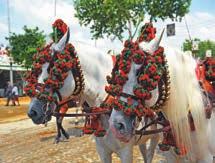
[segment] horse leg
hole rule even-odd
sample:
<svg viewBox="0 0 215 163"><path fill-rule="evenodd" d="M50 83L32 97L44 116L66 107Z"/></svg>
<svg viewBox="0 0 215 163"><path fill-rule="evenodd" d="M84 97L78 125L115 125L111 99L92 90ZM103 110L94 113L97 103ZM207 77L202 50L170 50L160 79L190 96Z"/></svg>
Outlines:
<svg viewBox="0 0 215 163"><path fill-rule="evenodd" d="M95 138L96 142L96 148L99 155L100 159L102 163L112 163L112 158L111 156L112 152L105 146L104 142L104 138L95 137L97 138Z"/></svg>
<svg viewBox="0 0 215 163"><path fill-rule="evenodd" d="M153 159L155 151L155 149L159 141L159 137L160 139L159 134L155 134L155 136L154 134L150 141L150 145L148 150L147 151L147 163L151 163Z"/></svg>
<svg viewBox="0 0 215 163"><path fill-rule="evenodd" d="M57 143L55 144L59 143L61 135L60 126L59 119L61 118L57 117L56 118L57 131L57 135L55 139L54 143ZM62 122L62 121L61 120L61 122Z"/></svg>
<svg viewBox="0 0 215 163"><path fill-rule="evenodd" d="M144 163L147 163L147 153L146 144L140 144L139 147L141 153L144 160Z"/></svg>
<svg viewBox="0 0 215 163"><path fill-rule="evenodd" d="M61 116L57 122L60 128L60 130L66 139L69 139L69 135L65 130L62 125L63 119L64 118L62 115L62 118ZM61 115L62 114L66 114L66 113L68 110L68 105L66 104L62 106L60 110Z"/></svg>
<svg viewBox="0 0 215 163"><path fill-rule="evenodd" d="M159 136L157 133L155 136L154 134L150 140L150 145L148 149L147 148L145 142L144 144L140 144L139 147L141 153L143 157L145 163L150 163L152 162L155 150L156 147L159 141Z"/></svg>
<svg viewBox="0 0 215 163"><path fill-rule="evenodd" d="M62 125L63 117L60 117L59 120L58 124L59 123L60 130L62 134L63 134L66 139L69 139L69 135L65 130Z"/></svg>
<svg viewBox="0 0 215 163"><path fill-rule="evenodd" d="M119 154L120 160L121 158L121 163L132 163L133 161L133 145L131 144L132 145L127 145L127 146L120 150Z"/></svg>
<svg viewBox="0 0 215 163"><path fill-rule="evenodd" d="M60 117L56 117L57 131L57 135L55 139L55 143L59 143L61 135L61 131L62 133L62 134L66 137L64 138L69 139L69 135L64 129L62 125L62 122L64 117L62 116ZM60 112L61 114L65 114L68 110L68 105L66 104L64 105L60 108Z"/></svg>

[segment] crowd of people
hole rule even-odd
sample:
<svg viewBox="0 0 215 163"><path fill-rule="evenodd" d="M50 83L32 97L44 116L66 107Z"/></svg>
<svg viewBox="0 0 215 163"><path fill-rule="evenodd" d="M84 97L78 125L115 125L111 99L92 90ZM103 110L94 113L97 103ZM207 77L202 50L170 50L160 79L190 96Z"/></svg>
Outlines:
<svg viewBox="0 0 215 163"><path fill-rule="evenodd" d="M18 86L16 84L12 85L9 81L7 84L7 87L5 89L5 93L4 91L5 96L7 99L6 105L4 106L9 106L10 101L12 101L12 106L20 105L19 100Z"/></svg>

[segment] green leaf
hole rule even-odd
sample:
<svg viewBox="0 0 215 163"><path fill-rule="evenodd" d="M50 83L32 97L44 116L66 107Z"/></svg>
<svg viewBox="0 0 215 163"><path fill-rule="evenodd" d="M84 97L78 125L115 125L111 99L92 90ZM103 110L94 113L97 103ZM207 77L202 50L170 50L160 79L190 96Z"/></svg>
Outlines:
<svg viewBox="0 0 215 163"><path fill-rule="evenodd" d="M215 57L215 42L210 40L206 40L202 41L200 39L196 38L195 37L194 41L198 41L199 50L196 53L195 51L195 56L198 57L202 58L201 59L205 58L205 56L206 50L210 50L208 49L212 50L212 56ZM192 41L188 40L185 40L182 47L183 51L192 51Z"/></svg>
<svg viewBox="0 0 215 163"><path fill-rule="evenodd" d="M168 18L175 20L179 20L190 10L188 10L192 0L74 0L74 5L76 11L75 15L79 20L80 25L89 26L92 34L93 39L103 38L105 36L109 37L114 36L120 40L128 36L129 31L134 34L136 30L135 28L138 28L138 22L143 20L146 13L150 15L151 21L157 21L158 18L164 20ZM134 29L127 27L129 22ZM124 32L128 32L127 34Z"/></svg>
<svg viewBox="0 0 215 163"><path fill-rule="evenodd" d="M40 32L38 27L34 28L29 28L26 26L23 27L24 33L25 34L20 34L12 33L10 37L5 39L9 40L11 48L11 50L10 52L15 62L20 64L24 64L24 67L28 68L31 67L33 61L32 59L33 55L37 52L37 48L41 47L45 45L45 36L42 30Z"/></svg>

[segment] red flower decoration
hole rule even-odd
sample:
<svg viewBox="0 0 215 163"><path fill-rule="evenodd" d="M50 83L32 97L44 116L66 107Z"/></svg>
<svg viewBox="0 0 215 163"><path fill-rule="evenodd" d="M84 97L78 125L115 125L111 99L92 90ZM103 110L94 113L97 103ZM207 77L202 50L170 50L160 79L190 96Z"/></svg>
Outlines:
<svg viewBox="0 0 215 163"><path fill-rule="evenodd" d="M67 27L66 23L64 23L62 19L57 19L52 25L52 26L57 28L59 30L64 34L66 33L68 27Z"/></svg>
<svg viewBox="0 0 215 163"><path fill-rule="evenodd" d="M144 101L151 99L151 91L156 88L160 79L163 74L165 68L164 65L164 58L163 54L164 50L161 46L151 55L141 50L139 46L139 42L144 41L151 41L155 36L156 30L151 23L147 23L142 30L140 37L134 42L130 40L125 41L124 45L124 49L121 51L121 55L118 55L117 58L116 65L112 71L111 76L107 78L109 85L105 87L105 91L116 98L112 104L112 108L119 110L123 110L126 115L136 114L139 117L149 113L144 112L147 111L144 106ZM136 102L129 97L126 103L119 100L122 94L122 90L124 85L128 79L128 74L130 71L133 63L136 64L142 64L136 75L138 84L133 87L133 91L134 95L138 98L138 106L136 106Z"/></svg>

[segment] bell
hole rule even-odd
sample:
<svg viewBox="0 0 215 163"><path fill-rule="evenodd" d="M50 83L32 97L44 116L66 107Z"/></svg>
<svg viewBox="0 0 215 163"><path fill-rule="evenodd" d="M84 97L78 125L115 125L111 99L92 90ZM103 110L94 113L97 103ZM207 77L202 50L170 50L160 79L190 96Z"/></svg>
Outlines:
<svg viewBox="0 0 215 163"><path fill-rule="evenodd" d="M80 82L80 80L75 80L76 83Z"/></svg>
<svg viewBox="0 0 215 163"><path fill-rule="evenodd" d="M80 70L81 66L79 63L77 66Z"/></svg>
<svg viewBox="0 0 215 163"><path fill-rule="evenodd" d="M162 90L166 89L165 88L165 85L162 85Z"/></svg>
<svg viewBox="0 0 215 163"><path fill-rule="evenodd" d="M76 81L80 80L79 79L79 77L76 77Z"/></svg>
<svg viewBox="0 0 215 163"><path fill-rule="evenodd" d="M166 96L166 99L169 99L169 96Z"/></svg>
<svg viewBox="0 0 215 163"><path fill-rule="evenodd" d="M164 94L161 98L162 99L164 100L165 98Z"/></svg>
<svg viewBox="0 0 215 163"><path fill-rule="evenodd" d="M167 78L168 81L170 78L170 76L169 75L166 76Z"/></svg>
<svg viewBox="0 0 215 163"><path fill-rule="evenodd" d="M167 87L168 91L170 88L169 84Z"/></svg>
<svg viewBox="0 0 215 163"><path fill-rule="evenodd" d="M81 84L80 81L79 82L78 80L77 85L81 86L79 85Z"/></svg>
<svg viewBox="0 0 215 163"><path fill-rule="evenodd" d="M167 82L169 84L172 82L168 79Z"/></svg>
<svg viewBox="0 0 215 163"><path fill-rule="evenodd" d="M165 95L166 93L165 89L163 92L162 90L162 94Z"/></svg>
<svg viewBox="0 0 215 163"><path fill-rule="evenodd" d="M159 104L163 104L163 100L161 100L160 99Z"/></svg>
<svg viewBox="0 0 215 163"><path fill-rule="evenodd" d="M166 76L169 76L169 71L170 70L166 69Z"/></svg>

